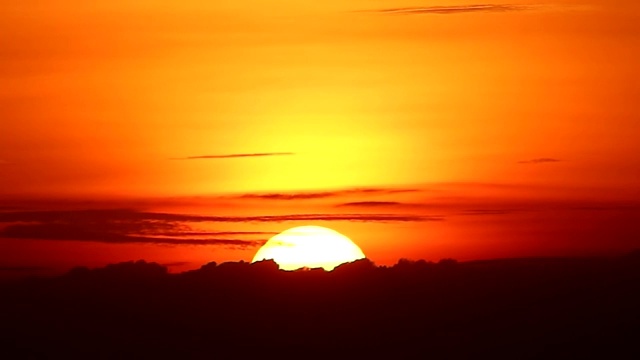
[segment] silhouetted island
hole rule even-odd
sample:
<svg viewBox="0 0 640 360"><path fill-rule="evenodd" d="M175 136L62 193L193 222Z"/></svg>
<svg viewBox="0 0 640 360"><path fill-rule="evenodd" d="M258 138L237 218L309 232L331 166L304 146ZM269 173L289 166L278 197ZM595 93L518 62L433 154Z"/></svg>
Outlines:
<svg viewBox="0 0 640 360"><path fill-rule="evenodd" d="M52 278L32 278L2 284L0 301L2 330L0 359L99 358L179 358L270 358L373 358L377 359L440 358L578 359L591 358L638 358L640 333L640 251L627 256L615 258L540 258L458 262L449 258L438 262L401 260L393 267L378 267L366 259L342 265L330 273L316 268L284 273L272 262L206 264L197 270L171 275L163 265L141 261L116 264L97 269L75 268L63 276Z"/></svg>

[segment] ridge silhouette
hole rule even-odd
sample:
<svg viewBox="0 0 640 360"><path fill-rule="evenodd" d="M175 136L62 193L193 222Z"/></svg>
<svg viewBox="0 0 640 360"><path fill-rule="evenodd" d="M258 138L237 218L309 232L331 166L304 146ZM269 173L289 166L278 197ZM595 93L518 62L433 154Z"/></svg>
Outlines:
<svg viewBox="0 0 640 360"><path fill-rule="evenodd" d="M59 278L33 278L0 284L3 332L0 342L0 357L7 359L74 358L273 358L518 358L633 358L638 354L637 341L640 330L640 250L622 258L547 258L513 259L461 262L446 258L438 263L403 259L391 267L379 267L367 259L341 265L331 272L316 269L288 272L280 271L274 261L209 263L197 270L171 275L164 266L143 261L127 262L94 269L78 266Z"/></svg>

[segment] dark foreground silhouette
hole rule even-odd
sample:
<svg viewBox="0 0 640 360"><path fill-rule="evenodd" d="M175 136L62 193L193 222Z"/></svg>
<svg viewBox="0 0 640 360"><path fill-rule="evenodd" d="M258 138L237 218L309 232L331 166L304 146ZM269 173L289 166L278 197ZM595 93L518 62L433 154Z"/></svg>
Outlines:
<svg viewBox="0 0 640 360"><path fill-rule="evenodd" d="M118 264L96 269L77 268L62 277L24 280L1 285L0 359L35 358L134 358L138 359L171 358L245 359L250 358L364 358L387 359L430 358L564 358L640 358L640 253L613 259L517 259L459 263L446 259L438 263L400 261L393 267L377 267L367 260L343 265L328 273L321 270L281 272L273 262L208 264L198 270L180 274L170 274L160 265L141 261Z"/></svg>

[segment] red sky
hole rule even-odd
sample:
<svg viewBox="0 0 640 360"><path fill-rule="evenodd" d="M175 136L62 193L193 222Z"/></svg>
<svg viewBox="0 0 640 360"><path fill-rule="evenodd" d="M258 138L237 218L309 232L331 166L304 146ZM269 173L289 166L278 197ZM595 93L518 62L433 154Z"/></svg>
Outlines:
<svg viewBox="0 0 640 360"><path fill-rule="evenodd" d="M33 3L18 2L6 5L0 17L0 169L0 268L61 268L142 258L175 265L174 269L194 268L208 261L250 260L261 240L295 225L318 224L333 228L351 237L376 264L391 264L401 257L434 260L444 257L467 259L516 256L609 254L640 247L640 142L640 111L636 105L640 87L640 6L633 0L602 1L494 2L481 8L462 1L324 1L320 3L257 0L220 3L197 1L94 1L63 0ZM183 244L197 240L208 240L207 245ZM174 217L158 218L160 212Z"/></svg>

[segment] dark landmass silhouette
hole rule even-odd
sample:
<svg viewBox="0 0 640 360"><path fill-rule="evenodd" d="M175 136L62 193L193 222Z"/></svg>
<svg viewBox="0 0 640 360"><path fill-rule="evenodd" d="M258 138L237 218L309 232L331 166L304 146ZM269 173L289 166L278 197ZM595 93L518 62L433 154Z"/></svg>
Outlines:
<svg viewBox="0 0 640 360"><path fill-rule="evenodd" d="M338 358L406 359L411 358L507 358L511 359L552 358L638 358L640 333L640 250L626 256L614 258L541 258L476 261L460 263L449 258L437 262L401 260L393 267L378 267L366 259L339 266L331 272L315 269L290 272L280 271L273 261L254 263L209 263L194 271L172 275L160 264L141 261L116 264L96 269L77 267L61 277L25 279L0 283L0 321L3 331L0 341L0 359L80 358L84 359L107 358L222 358Z"/></svg>

